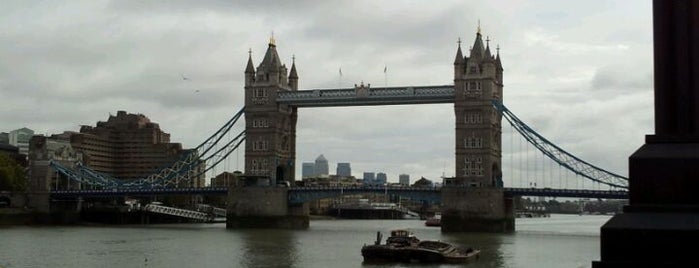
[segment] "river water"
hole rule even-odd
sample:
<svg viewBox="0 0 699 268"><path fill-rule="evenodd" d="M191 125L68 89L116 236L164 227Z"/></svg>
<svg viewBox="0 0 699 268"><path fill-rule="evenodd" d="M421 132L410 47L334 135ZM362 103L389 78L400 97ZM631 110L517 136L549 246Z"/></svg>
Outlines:
<svg viewBox="0 0 699 268"><path fill-rule="evenodd" d="M438 228L424 226L423 221L413 220L312 220L308 230L225 230L225 224L183 224L93 227L0 227L0 267L98 267L103 268L120 267L301 267L414 267L416 264L374 265L363 265L360 250L362 245L372 243L378 230L386 234L390 229L403 228L412 230L418 238L446 241L483 250L480 259L465 267L591 267L591 260L599 260L599 227L611 217L605 216L553 215L549 218L516 219L516 233L508 234L466 233L462 234L442 234ZM459 267L454 265L416 265L420 267Z"/></svg>

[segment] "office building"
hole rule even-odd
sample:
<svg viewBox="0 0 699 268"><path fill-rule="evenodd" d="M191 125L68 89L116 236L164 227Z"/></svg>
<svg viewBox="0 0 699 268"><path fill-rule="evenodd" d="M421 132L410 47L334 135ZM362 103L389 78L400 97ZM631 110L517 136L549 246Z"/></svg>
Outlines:
<svg viewBox="0 0 699 268"><path fill-rule="evenodd" d="M19 153L24 155L28 155L29 147L29 142L31 138L34 134L33 130L26 128L18 129L8 132L8 143L19 148Z"/></svg>
<svg viewBox="0 0 699 268"><path fill-rule="evenodd" d="M400 174L399 177L399 184L401 184L403 186L409 186L410 184L410 176L407 174Z"/></svg>
<svg viewBox="0 0 699 268"><path fill-rule="evenodd" d="M376 174L376 179L375 184L379 185L383 185L387 183L387 175L385 173L381 172L380 172Z"/></svg>
<svg viewBox="0 0 699 268"><path fill-rule="evenodd" d="M315 163L311 162L305 162L307 163L302 163L302 178L306 178L315 177Z"/></svg>
<svg viewBox="0 0 699 268"><path fill-rule="evenodd" d="M328 176L329 174L329 168L327 159L325 158L323 154L322 154L315 159L315 164L314 171L315 169L314 175L317 176Z"/></svg>
<svg viewBox="0 0 699 268"><path fill-rule="evenodd" d="M375 183L375 173L371 172L364 172L363 175L363 183L366 185L374 185Z"/></svg>
<svg viewBox="0 0 699 268"><path fill-rule="evenodd" d="M60 135L65 139L69 139L71 147L82 155L82 162L95 171L120 179L127 180L141 179L158 172L164 168L168 167L189 153L197 153L183 148L180 143L170 143L170 134L163 132L157 123L152 122L143 114L128 114L124 111L118 111L116 116L111 115L106 122L102 121L97 122L96 126L81 126L80 132L66 132ZM192 176L199 175L188 181L182 181L180 187L203 187L205 182L203 172L206 163L202 162L190 171Z"/></svg>
<svg viewBox="0 0 699 268"><path fill-rule="evenodd" d="M338 163L337 166L336 171L336 175L339 177L351 177L351 170L350 163Z"/></svg>

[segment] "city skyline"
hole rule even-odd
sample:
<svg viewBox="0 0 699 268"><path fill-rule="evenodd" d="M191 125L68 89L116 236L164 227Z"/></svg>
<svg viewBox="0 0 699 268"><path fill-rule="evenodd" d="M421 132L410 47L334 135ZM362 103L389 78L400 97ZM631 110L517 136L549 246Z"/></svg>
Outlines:
<svg viewBox="0 0 699 268"><path fill-rule="evenodd" d="M643 143L643 135L652 133L652 58L650 2L633 5L620 1L603 1L591 6L584 3L532 2L445 2L438 7L425 2L397 7L388 3L354 2L337 5L306 2L268 6L262 4L209 2L209 6L190 7L187 3L154 4L123 1L115 2L16 4L6 3L0 14L0 38L15 41L1 45L0 88L6 103L0 111L0 120L7 130L27 127L43 134L55 134L89 125L118 110L146 114L188 149L197 145L242 106L243 71L250 47L254 62L259 63L272 30L281 56L287 64L295 54L301 89L349 87L362 80L375 86L452 84L456 41L460 36L465 50L472 41L480 18L482 33L500 47L504 66L505 104L543 135L584 160L626 176L628 155ZM369 170L431 178L454 175L454 117L451 105L423 105L413 106L299 109L297 166L321 152L338 156L359 171ZM243 169L240 160L231 160L230 170ZM400 23L391 23L396 16L410 18ZM609 121L611 115L622 118ZM138 10L148 7L148 14Z"/></svg>
<svg viewBox="0 0 699 268"><path fill-rule="evenodd" d="M299 179L309 177L319 176L316 166L318 159L323 159L328 167L333 165L330 163L335 163L336 171L335 173L320 174L320 176L327 175L346 176L344 177L353 176L359 179L363 178L352 174L351 162L338 162L330 161L329 159L325 158L324 154L320 154L315 160L316 162L309 162L309 160L302 160L302 169L301 171L302 175L296 179ZM406 176L409 178L410 174L403 173L395 174L394 177L380 170L364 170L357 173L369 173L379 175L381 173L388 182L399 182L401 176ZM350 175L339 174L343 172L349 173Z"/></svg>

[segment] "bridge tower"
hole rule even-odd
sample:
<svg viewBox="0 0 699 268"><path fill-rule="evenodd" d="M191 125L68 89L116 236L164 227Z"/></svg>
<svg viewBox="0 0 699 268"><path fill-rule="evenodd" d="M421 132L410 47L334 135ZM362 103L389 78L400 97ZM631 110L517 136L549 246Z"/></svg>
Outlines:
<svg viewBox="0 0 699 268"><path fill-rule="evenodd" d="M228 189L227 228L272 228L303 229L309 226L309 212L307 204L288 204L288 187L278 187L277 184L283 181L289 182L293 185L295 173L294 169L297 114L297 108L277 102L277 93L285 91L297 91L298 77L294 60L290 70L280 61L276 48L275 40L271 37L267 50L261 64L255 70L250 54L245 73L245 117L246 123L245 176L260 176L263 180L269 177L269 185L260 185L259 179Z"/></svg>
<svg viewBox="0 0 699 268"><path fill-rule="evenodd" d="M289 72L281 62L278 55L274 38L271 38L263 60L255 71L250 54L245 73L245 109L246 131L245 158L245 174L269 177L272 185L283 181L287 181L293 184L295 172L296 138L297 108L277 103L277 93L283 91L297 91L298 77L294 61Z"/></svg>
<svg viewBox="0 0 699 268"><path fill-rule="evenodd" d="M443 208L442 231L514 231L514 219L511 202L504 197L501 166L501 116L492 104L493 100L503 102L503 70L498 50L495 56L491 52L488 38L484 44L479 26L474 43L468 56L463 57L460 39L454 64L454 82L455 96L454 107L456 123L455 146L455 178L448 180L442 192L442 202Z"/></svg>

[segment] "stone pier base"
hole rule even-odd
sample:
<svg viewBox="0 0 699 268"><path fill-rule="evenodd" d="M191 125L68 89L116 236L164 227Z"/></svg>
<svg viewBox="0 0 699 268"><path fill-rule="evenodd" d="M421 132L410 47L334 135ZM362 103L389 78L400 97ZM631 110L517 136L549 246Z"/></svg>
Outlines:
<svg viewBox="0 0 699 268"><path fill-rule="evenodd" d="M699 239L699 203L696 192L699 187L699 143L672 143L660 144L646 143L629 158L630 190L630 205L624 208L624 213L616 215L601 227L601 260L593 262L593 268L658 267L699 267L699 261L696 257L696 244Z"/></svg>
<svg viewBox="0 0 699 268"><path fill-rule="evenodd" d="M441 230L445 232L513 232L515 227L514 222L514 218L513 199L505 196L502 188L476 188L454 187L444 187L442 190L442 207Z"/></svg>
<svg viewBox="0 0 699 268"><path fill-rule="evenodd" d="M242 228L268 228L291 229L306 229L309 225L309 210L307 204L297 205L288 205L288 188L284 187L237 187L235 188L230 188L228 196L227 221L226 227L231 229Z"/></svg>

